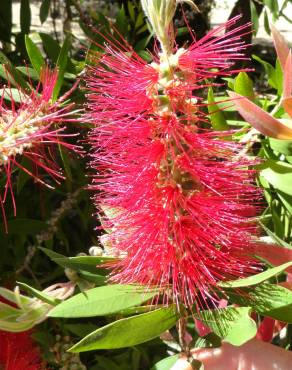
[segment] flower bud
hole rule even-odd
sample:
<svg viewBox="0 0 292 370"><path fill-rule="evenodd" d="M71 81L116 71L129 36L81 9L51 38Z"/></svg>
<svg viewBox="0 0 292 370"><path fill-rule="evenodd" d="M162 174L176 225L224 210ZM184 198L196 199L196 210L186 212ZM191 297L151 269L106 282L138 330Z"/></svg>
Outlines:
<svg viewBox="0 0 292 370"><path fill-rule="evenodd" d="M163 54L171 54L173 48L174 42L174 36L173 31L172 22L178 3L182 3L184 2L190 5L198 12L198 9L192 0L141 0L142 6L146 16L147 16L149 21L156 36L160 42Z"/></svg>

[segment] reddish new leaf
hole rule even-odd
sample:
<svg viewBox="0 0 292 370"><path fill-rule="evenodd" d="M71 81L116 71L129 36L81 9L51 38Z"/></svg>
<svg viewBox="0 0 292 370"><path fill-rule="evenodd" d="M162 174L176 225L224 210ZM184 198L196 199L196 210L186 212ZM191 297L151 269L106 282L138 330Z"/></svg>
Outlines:
<svg viewBox="0 0 292 370"><path fill-rule="evenodd" d="M271 25L271 29L274 43L277 54L279 60L283 71L284 71L285 67L285 65L289 52L289 47L285 39L284 38L275 27L274 25Z"/></svg>
<svg viewBox="0 0 292 370"><path fill-rule="evenodd" d="M234 92L229 91L228 94L232 98L235 105L238 111L245 120L249 123L256 129L263 134L274 138L288 140L292 139L292 124L290 126L276 119L246 98Z"/></svg>

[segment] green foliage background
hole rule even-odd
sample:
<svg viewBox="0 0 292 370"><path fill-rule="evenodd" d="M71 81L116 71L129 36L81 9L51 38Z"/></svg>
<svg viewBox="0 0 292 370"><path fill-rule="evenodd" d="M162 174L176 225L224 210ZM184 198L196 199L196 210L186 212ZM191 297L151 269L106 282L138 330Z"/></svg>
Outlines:
<svg viewBox="0 0 292 370"><path fill-rule="evenodd" d="M81 369L104 370L168 369L176 360L179 349L179 339L175 324L179 316L173 307L165 308L158 306L152 311L149 303L155 292L143 299L128 287L120 287L118 292L106 283L104 268L95 268L105 258L88 256L90 246L100 246L96 228L99 224L87 186L89 181L90 172L86 165L88 157L78 156L60 148L58 159L64 170L66 179L59 187L47 180L55 189L44 188L20 170L13 173L17 206L17 217L13 216L12 203L8 200L6 206L9 234L5 232L4 224L0 224L0 286L13 289L17 281L22 281L21 289L29 295L56 306L50 313L51 318L36 327L34 336L41 347L44 358L52 369L69 368L74 363ZM54 93L56 98L70 89L77 79L81 78L88 58L88 50L101 51L100 45L104 42L103 34L108 32L116 39L125 38L143 58L149 61L151 57L146 49L154 44L138 1L98 2L93 7L91 2L72 0L47 0L39 1L21 0L19 23L14 26L12 20L13 0L1 0L0 13L0 76L2 85L7 84L8 77L4 70L7 66L19 85L26 86L28 80L37 85L40 69L46 63L59 69L58 85ZM231 307L214 312L205 310L200 318L213 329L213 334L200 338L194 327L192 318L187 324L188 331L193 336L192 346L217 346L222 339L238 345L254 336L257 325L266 315L292 324L291 310L292 296L288 290L274 284L285 279L284 266L275 270L271 269L265 276L257 276L251 281L238 283L248 294L243 298L233 286L224 287L232 303L239 304L238 308ZM260 136L258 145L249 149L264 160L259 170L258 182L264 189L266 202L261 221L265 235L282 247L291 249L292 229L292 146L291 141L281 141ZM256 75L242 73L227 81L229 88L245 96L257 96L256 103L268 111L276 109L276 117L285 118L285 112L278 106L282 87L282 76L279 64L274 60L266 61L255 55L253 59ZM247 125L231 107L219 112L227 98L224 89L219 88L214 92L211 88L205 98L210 103L211 123L216 130L231 127L239 128ZM256 31L260 12L265 18L265 29L269 31L268 10L275 19L280 16L286 17L285 10L289 2L285 0L280 9L277 1L263 0L260 9L251 0L249 15ZM76 295L63 303L52 301L41 291L54 283L67 281L69 277L77 283ZM39 17L42 25L51 24L50 32L44 31L42 27L33 30L31 22L31 6L39 7ZM85 140L89 126L86 122L71 124L70 132L79 134L78 140ZM80 107L85 100L85 92L81 83L70 99ZM289 324L285 338L275 337L274 343L289 349L292 330ZM201 4L205 21L205 31L208 27L208 14L213 1ZM186 28L181 25L177 34L182 40L186 40ZM170 338L159 339L159 335L170 328ZM82 354L76 356L64 352L74 344L73 351ZM256 312L257 317L255 321L250 318L251 311ZM12 91L17 95L16 86L12 86ZM93 352L83 352L89 349L99 349ZM55 25L61 20L62 29ZM78 36L74 31L79 26ZM4 178L0 178L0 182L4 185ZM41 315L38 310L34 315Z"/></svg>

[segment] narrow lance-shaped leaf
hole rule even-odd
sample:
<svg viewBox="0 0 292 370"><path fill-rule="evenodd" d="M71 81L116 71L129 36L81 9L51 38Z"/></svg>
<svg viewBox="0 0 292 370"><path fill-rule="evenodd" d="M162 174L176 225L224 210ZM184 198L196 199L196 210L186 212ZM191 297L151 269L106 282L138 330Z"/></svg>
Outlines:
<svg viewBox="0 0 292 370"><path fill-rule="evenodd" d="M220 286L226 288L238 288L256 285L261 283L278 274L284 271L289 267L292 266L292 261L286 263L276 267L267 270L261 273L245 278L232 281L222 282L218 284Z"/></svg>
<svg viewBox="0 0 292 370"><path fill-rule="evenodd" d="M254 35L256 35L258 31L259 27L259 18L256 7L253 1L251 0L250 0L250 4L251 16L252 26L254 33Z"/></svg>
<svg viewBox="0 0 292 370"><path fill-rule="evenodd" d="M89 290L84 293L78 294L56 306L48 315L52 317L62 317L71 318L86 317L110 315L131 307L137 306L154 297L158 292L154 290L146 291L145 293L145 289L138 286L126 285L107 285Z"/></svg>
<svg viewBox="0 0 292 370"><path fill-rule="evenodd" d="M46 20L49 14L50 6L50 0L43 0L40 9L40 15L39 13L41 23L44 23Z"/></svg>
<svg viewBox="0 0 292 370"><path fill-rule="evenodd" d="M30 1L28 0L21 0L20 9L20 18L21 32L24 34L29 34L30 30L31 20L31 16Z"/></svg>
<svg viewBox="0 0 292 370"><path fill-rule="evenodd" d="M0 63L3 64L0 68L0 75L7 80L13 85L17 87L21 86L20 87L28 91L29 91L29 86L24 79L19 71L15 68L11 62L6 56L5 54L0 51Z"/></svg>
<svg viewBox="0 0 292 370"><path fill-rule="evenodd" d="M70 268L74 270L80 270L89 272L93 273L97 273L97 265L99 265L114 261L116 258L109 257L105 256L85 256L71 257L67 257L63 255L42 247L39 248L54 262L61 266L66 268Z"/></svg>
<svg viewBox="0 0 292 370"><path fill-rule="evenodd" d="M99 349L112 349L130 347L149 341L159 336L160 334L174 326L179 317L172 305L170 307L158 309L147 313L123 319L116 321L93 332L84 338L70 349L69 352L77 353L82 352Z"/></svg>
<svg viewBox="0 0 292 370"><path fill-rule="evenodd" d="M25 43L27 52L32 65L37 73L39 75L40 75L42 67L44 66L45 62L40 50L30 38L28 35L25 35Z"/></svg>
<svg viewBox="0 0 292 370"><path fill-rule="evenodd" d="M58 97L63 81L64 77L64 75L67 65L68 59L68 55L70 43L70 38L71 37L67 36L64 42L60 51L56 65L58 69L58 77L53 93L53 101L56 101Z"/></svg>
<svg viewBox="0 0 292 370"><path fill-rule="evenodd" d="M234 88L235 92L243 96L245 96L252 100L254 99L253 82L246 72L240 72L234 81Z"/></svg>
<svg viewBox="0 0 292 370"><path fill-rule="evenodd" d="M24 283L18 282L18 284L22 289L27 291L27 292L32 294L35 297L46 303L47 303L53 306L57 305L57 304L62 301L53 297L48 294L38 290Z"/></svg>
<svg viewBox="0 0 292 370"><path fill-rule="evenodd" d="M256 129L263 134L274 138L283 139L292 139L292 122L290 128L288 123L284 123L276 119L248 99L234 92L229 91L228 93L236 107L241 116Z"/></svg>
<svg viewBox="0 0 292 370"><path fill-rule="evenodd" d="M273 24L270 25L270 26L272 33L274 43L277 54L279 60L283 71L284 71L285 67L286 60L288 56L289 52L289 48L287 43L283 36L282 36Z"/></svg>
<svg viewBox="0 0 292 370"><path fill-rule="evenodd" d="M212 87L210 87L208 91L208 111L210 115L210 119L213 127L214 129L219 131L224 130L228 130L228 126L225 118L223 113L218 106L215 101Z"/></svg>

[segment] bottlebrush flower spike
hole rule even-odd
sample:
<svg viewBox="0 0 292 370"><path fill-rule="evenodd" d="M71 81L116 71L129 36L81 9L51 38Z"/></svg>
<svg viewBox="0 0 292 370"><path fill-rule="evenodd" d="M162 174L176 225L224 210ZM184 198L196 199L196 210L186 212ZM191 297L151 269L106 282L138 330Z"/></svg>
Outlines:
<svg viewBox="0 0 292 370"><path fill-rule="evenodd" d="M13 333L2 330L0 330L0 368L4 370L37 370L44 369L39 349L38 348L33 341L31 337L32 331L26 331L17 333ZM13 309L14 305L9 301L5 299L0 296L0 304L5 304Z"/></svg>
<svg viewBox="0 0 292 370"><path fill-rule="evenodd" d="M255 219L260 192L254 185L254 171L248 168L255 162L240 154L243 145L225 140L232 132L214 132L208 129L208 117L199 109L204 103L194 92L205 86L203 79L215 75L213 68L217 69L216 75L226 74L232 63L226 58L242 58L243 44L240 40L240 33L245 31L244 27L236 28L221 37L224 26L214 30L201 41L194 41L189 49L162 48L162 53L153 56L154 62L148 64L128 46L112 42L105 47L102 57L98 56L88 68L87 83L89 91L87 120L91 120L95 126L89 137L93 149L91 167L98 172L93 180L92 189L96 190L95 201L98 208L105 212L102 222L105 230L109 230L107 245L118 250L123 257L112 265L111 280L120 283L135 283L161 287L166 302L184 303L187 307L217 304L214 291L218 281L246 276L257 271L258 267L244 250L253 243L257 233L257 227ZM226 23L229 28L236 23L236 18Z"/></svg>
<svg viewBox="0 0 292 370"><path fill-rule="evenodd" d="M0 331L0 368L4 370L37 370L44 369L43 361L42 361L39 349L36 346L31 337L31 332L13 333L2 331Z"/></svg>
<svg viewBox="0 0 292 370"><path fill-rule="evenodd" d="M57 182L63 178L59 167L56 163L52 155L52 147L56 145L61 145L69 149L77 150L77 147L65 142L64 139L69 135L64 133L64 121L70 121L70 117L74 112L70 111L74 104L63 104L71 91L55 102L52 101L52 96L59 72L49 70L49 68L44 68L41 73L40 82L36 90L31 85L29 93L18 87L18 95L20 99L20 103L14 101L14 96L10 87L3 88L0 100L0 167L1 171L6 177L6 184L4 194L0 200L2 208L8 192L10 192L12 197L15 211L16 209L13 194L12 174L15 168L19 168L34 177L35 180L44 184L45 182L38 176L39 169L41 169ZM23 157L30 161L35 169L33 173L22 166L21 161ZM9 97L10 103L6 104L7 97Z"/></svg>

